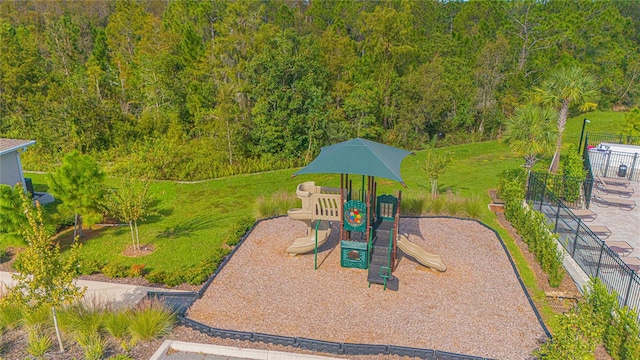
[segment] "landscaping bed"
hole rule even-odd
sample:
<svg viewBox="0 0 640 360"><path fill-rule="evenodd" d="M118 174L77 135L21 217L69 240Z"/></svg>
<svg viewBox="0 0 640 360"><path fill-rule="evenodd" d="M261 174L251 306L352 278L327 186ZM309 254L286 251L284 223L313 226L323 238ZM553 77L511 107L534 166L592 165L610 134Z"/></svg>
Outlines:
<svg viewBox="0 0 640 360"><path fill-rule="evenodd" d="M399 345L432 349L485 357L508 359L524 359L547 338L519 283L511 265L495 233L475 221L441 218L407 218L401 220L400 233L409 233L409 239L430 252L441 255L448 267L447 272L442 273L431 271L402 256L395 274L400 280L400 291L384 291L380 285L368 286L365 270L340 268L337 224L333 225L331 238L319 249L317 270L313 270L313 253L290 258L284 250L297 237L306 235L304 224L284 217L260 222L201 298L188 311L188 317L212 327L339 342Z"/></svg>

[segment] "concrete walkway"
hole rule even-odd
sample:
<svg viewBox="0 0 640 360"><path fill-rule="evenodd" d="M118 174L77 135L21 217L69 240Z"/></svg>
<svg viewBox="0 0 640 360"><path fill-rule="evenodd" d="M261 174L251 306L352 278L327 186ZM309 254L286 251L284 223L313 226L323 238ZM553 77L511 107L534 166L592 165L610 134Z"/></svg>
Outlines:
<svg viewBox="0 0 640 360"><path fill-rule="evenodd" d="M158 349L149 360L345 360L336 358L283 352L268 350L263 350L253 349L194 343L170 340L166 340Z"/></svg>
<svg viewBox="0 0 640 360"><path fill-rule="evenodd" d="M83 299L87 304L96 305L107 305L113 309L130 308L134 306L141 300L146 297L148 291L162 291L171 292L176 290L171 290L140 286L84 280L77 280L76 285L80 287L86 287L87 289ZM0 272L0 288L12 287L13 281L11 273L7 272Z"/></svg>

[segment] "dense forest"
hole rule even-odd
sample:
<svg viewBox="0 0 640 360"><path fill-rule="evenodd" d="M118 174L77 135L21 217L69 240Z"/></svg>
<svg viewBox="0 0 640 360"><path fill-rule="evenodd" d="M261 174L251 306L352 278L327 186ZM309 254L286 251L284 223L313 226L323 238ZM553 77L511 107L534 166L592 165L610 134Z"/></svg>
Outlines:
<svg viewBox="0 0 640 360"><path fill-rule="evenodd" d="M145 177L190 180L301 165L313 158L323 146L357 136L409 149L421 149L435 137L448 144L497 138L516 107L527 102L531 92L552 68L578 65L598 79L599 109L625 110L640 104L640 1L412 1L298 0L70 1L0 1L0 136L37 140L37 144L22 156L27 169L47 170L73 149L95 156L113 173L126 172Z"/></svg>

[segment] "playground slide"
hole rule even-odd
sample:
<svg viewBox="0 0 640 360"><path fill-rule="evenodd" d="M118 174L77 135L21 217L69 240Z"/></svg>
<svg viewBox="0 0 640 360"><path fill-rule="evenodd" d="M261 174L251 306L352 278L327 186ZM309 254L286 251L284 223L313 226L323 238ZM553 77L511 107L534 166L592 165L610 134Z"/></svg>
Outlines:
<svg viewBox="0 0 640 360"><path fill-rule="evenodd" d="M437 270L442 272L446 271L446 266L439 255L433 254L427 252L419 246L409 241L407 237L403 235L399 234L397 245L405 254L414 258L418 262L423 265L432 269Z"/></svg>
<svg viewBox="0 0 640 360"><path fill-rule="evenodd" d="M316 235L315 222L309 222L310 226L307 231L308 236L304 237L298 238L288 247L286 251L289 255L293 256L313 251L316 245L316 241L315 237ZM328 221L322 220L319 225L317 233L318 237L317 246L319 247L326 242L331 232L330 225Z"/></svg>

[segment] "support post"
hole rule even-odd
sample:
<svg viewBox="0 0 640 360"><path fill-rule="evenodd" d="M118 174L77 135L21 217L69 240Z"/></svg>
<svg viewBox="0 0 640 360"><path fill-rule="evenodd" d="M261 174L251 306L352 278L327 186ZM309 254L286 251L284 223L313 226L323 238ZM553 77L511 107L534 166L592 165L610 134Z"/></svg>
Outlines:
<svg viewBox="0 0 640 360"><path fill-rule="evenodd" d="M344 174L340 174L340 196L341 194L340 201L339 215L340 229L340 241L345 240L344 233L344 213L345 195L345 191Z"/></svg>
<svg viewBox="0 0 640 360"><path fill-rule="evenodd" d="M366 216L366 233L365 238L368 240L371 234L371 225L370 221L371 215L370 210L371 212L371 201L369 196L366 196L366 207L367 211ZM372 177L368 175L367 180L367 189L369 190L372 186L371 182ZM364 188L364 183L363 186Z"/></svg>

